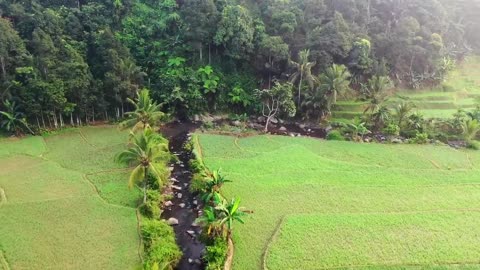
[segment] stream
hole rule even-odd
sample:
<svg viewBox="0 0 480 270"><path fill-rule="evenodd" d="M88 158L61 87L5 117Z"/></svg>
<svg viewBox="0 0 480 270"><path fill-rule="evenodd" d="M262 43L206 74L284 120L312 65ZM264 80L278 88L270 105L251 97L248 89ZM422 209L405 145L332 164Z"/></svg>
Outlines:
<svg viewBox="0 0 480 270"><path fill-rule="evenodd" d="M173 197L171 206L165 206L161 217L167 220L171 218L178 220L178 225L173 226L176 236L177 243L182 250L183 255L176 268L178 270L201 270L205 269L202 257L205 247L203 243L198 239L200 234L201 228L194 224L196 218L200 215L201 207L200 200L196 194L192 194L189 190L190 183L192 176L189 166L189 161L192 157L192 153L184 149L185 144L189 139L189 134L194 131L199 125L189 123L175 122L165 125L161 130L162 134L169 140L169 144L170 152L178 157L178 162L169 166L173 168L171 175Z"/></svg>

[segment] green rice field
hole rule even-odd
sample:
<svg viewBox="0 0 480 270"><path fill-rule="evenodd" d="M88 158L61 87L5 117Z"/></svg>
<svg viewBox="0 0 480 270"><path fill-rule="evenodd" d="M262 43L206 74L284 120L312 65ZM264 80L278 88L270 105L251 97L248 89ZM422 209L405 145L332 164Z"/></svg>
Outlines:
<svg viewBox="0 0 480 270"><path fill-rule="evenodd" d="M127 135L113 127L102 126L68 130L54 135L31 137L20 139L0 139L0 209L0 269L135 269L140 265L139 250L139 238L137 228L136 202L139 198L139 191L129 191L126 184L125 169L113 162L113 156L124 147Z"/></svg>
<svg viewBox="0 0 480 270"><path fill-rule="evenodd" d="M223 187L225 197L241 197L242 205L254 212L246 217L244 225L236 223L234 229L235 252L234 270L268 269L273 270L302 269L306 270L321 269L480 269L480 152L465 150L456 150L447 146L367 144L265 135L243 138L206 134L198 134L204 161L211 169L220 168L231 182Z"/></svg>

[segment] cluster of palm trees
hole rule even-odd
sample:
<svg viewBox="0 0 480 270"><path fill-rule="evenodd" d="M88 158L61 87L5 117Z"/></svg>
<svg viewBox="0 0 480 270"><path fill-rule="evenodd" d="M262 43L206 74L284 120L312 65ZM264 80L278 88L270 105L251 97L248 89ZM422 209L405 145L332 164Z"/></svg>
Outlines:
<svg viewBox="0 0 480 270"><path fill-rule="evenodd" d="M166 167L166 163L170 158L168 147L168 141L152 129L165 115L160 110L160 105L156 103L150 98L149 91L145 89L137 93L137 101L127 100L135 107L134 111L127 113L128 119L119 124L122 129L131 128L129 147L115 156L116 161L131 166L132 170L128 183L131 188L138 183L142 183L143 199L143 203L147 203L148 178L152 177L159 182L165 184L167 180L168 174Z"/></svg>
<svg viewBox="0 0 480 270"><path fill-rule="evenodd" d="M325 113L329 114L333 105L337 102L337 97L349 89L350 79L351 76L346 66L334 64L330 67L326 69L324 73L316 77L312 72L312 68L317 64L314 62L309 61L310 50L302 50L299 54L299 62L290 61L290 63L296 70L290 77L290 82L298 85L298 91L297 104L299 111L303 108L304 109L306 118L320 118ZM307 91L302 97L302 88L306 82L308 86Z"/></svg>

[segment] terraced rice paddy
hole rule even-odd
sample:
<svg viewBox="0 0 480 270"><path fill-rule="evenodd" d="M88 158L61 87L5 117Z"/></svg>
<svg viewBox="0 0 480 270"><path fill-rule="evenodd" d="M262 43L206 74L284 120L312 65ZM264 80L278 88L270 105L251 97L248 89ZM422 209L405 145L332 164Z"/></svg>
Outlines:
<svg viewBox="0 0 480 270"><path fill-rule="evenodd" d="M480 104L480 57L471 57L464 62L459 64L457 68L450 73L446 81L443 85L433 89L401 90L394 91L391 97L388 99L387 104L392 108L397 104L405 100L410 101L414 103L417 111L427 118L452 118L453 114L459 110L457 109L471 110ZM347 121L356 117L360 117L367 106L368 102L352 101L339 101L335 107L333 113L334 120L339 121Z"/></svg>
<svg viewBox="0 0 480 270"><path fill-rule="evenodd" d="M224 185L224 196L239 196L244 206L254 212L246 218L246 224L235 224L234 235L236 250L234 261L234 270L268 269L272 270L305 269L480 269L480 183L480 153L475 151L457 150L442 146L363 144L274 136L258 136L239 139L234 137L205 134L198 134L205 164L211 168L220 168L234 182Z"/></svg>

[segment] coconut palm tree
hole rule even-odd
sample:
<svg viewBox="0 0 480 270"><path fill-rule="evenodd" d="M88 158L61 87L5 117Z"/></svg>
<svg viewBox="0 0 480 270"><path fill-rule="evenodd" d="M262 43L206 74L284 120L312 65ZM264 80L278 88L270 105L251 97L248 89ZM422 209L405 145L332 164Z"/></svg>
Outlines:
<svg viewBox="0 0 480 270"><path fill-rule="evenodd" d="M293 84L298 82L298 107L300 107L301 101L301 89L304 81L306 81L311 89L313 90L316 79L312 74L311 70L316 64L316 62L309 62L310 50L306 49L299 52L299 62L295 62L290 59L290 64L295 67L296 71L291 75L290 82Z"/></svg>
<svg viewBox="0 0 480 270"><path fill-rule="evenodd" d="M348 70L344 65L339 65L333 64L332 66L326 69L324 73L319 76L319 80L321 84L321 88L325 91L325 94L329 97L328 107L329 111L332 105L336 104L337 100L337 96L345 91L349 88L350 81L349 79L351 75Z"/></svg>
<svg viewBox="0 0 480 270"><path fill-rule="evenodd" d="M9 132L15 133L16 136L20 136L24 130L28 130L33 136L34 132L30 128L26 121L23 113L19 112L18 107L15 103L7 100L3 103L7 111L0 111L0 119L4 119L0 122L0 126Z"/></svg>
<svg viewBox="0 0 480 270"><path fill-rule="evenodd" d="M377 111L381 108L383 103L387 100L388 95L384 92L390 84L391 84L389 78L384 76L373 76L368 82L366 85L362 85L362 90L367 99L370 99L370 102L364 111L364 113L371 112L372 114Z"/></svg>
<svg viewBox="0 0 480 270"><path fill-rule="evenodd" d="M115 160L120 163L127 164L133 167L133 169L129 177L128 185L131 188L137 183L143 182L143 193L144 195L143 202L146 203L147 195L146 193L147 189L148 176L150 175L160 181L165 181L167 176L165 164L169 158L168 147L166 140L149 128L138 134L132 134L132 141L129 148L116 155Z"/></svg>
<svg viewBox="0 0 480 270"><path fill-rule="evenodd" d="M163 118L166 116L160 109L161 105L153 101L150 96L149 91L150 90L144 89L137 93L137 100L135 101L129 98L126 100L130 103L135 107L135 110L131 112L127 112L128 119L120 123L120 128L124 129L127 128L131 128L135 132L141 129L145 129L149 128L153 126Z"/></svg>
<svg viewBox="0 0 480 270"><path fill-rule="evenodd" d="M325 113L329 113L327 106L328 104L324 91L318 87L316 87L305 92L304 98L301 104L302 108L305 112L305 118L310 119L317 118L317 121L320 121L320 119Z"/></svg>
<svg viewBox="0 0 480 270"><path fill-rule="evenodd" d="M210 203L217 204L221 201L222 197L220 193L220 190L224 183L231 182L231 181L225 178L221 173L221 169L217 169L219 170L214 170L210 173L207 176L205 187L203 193L201 197L205 203Z"/></svg>

